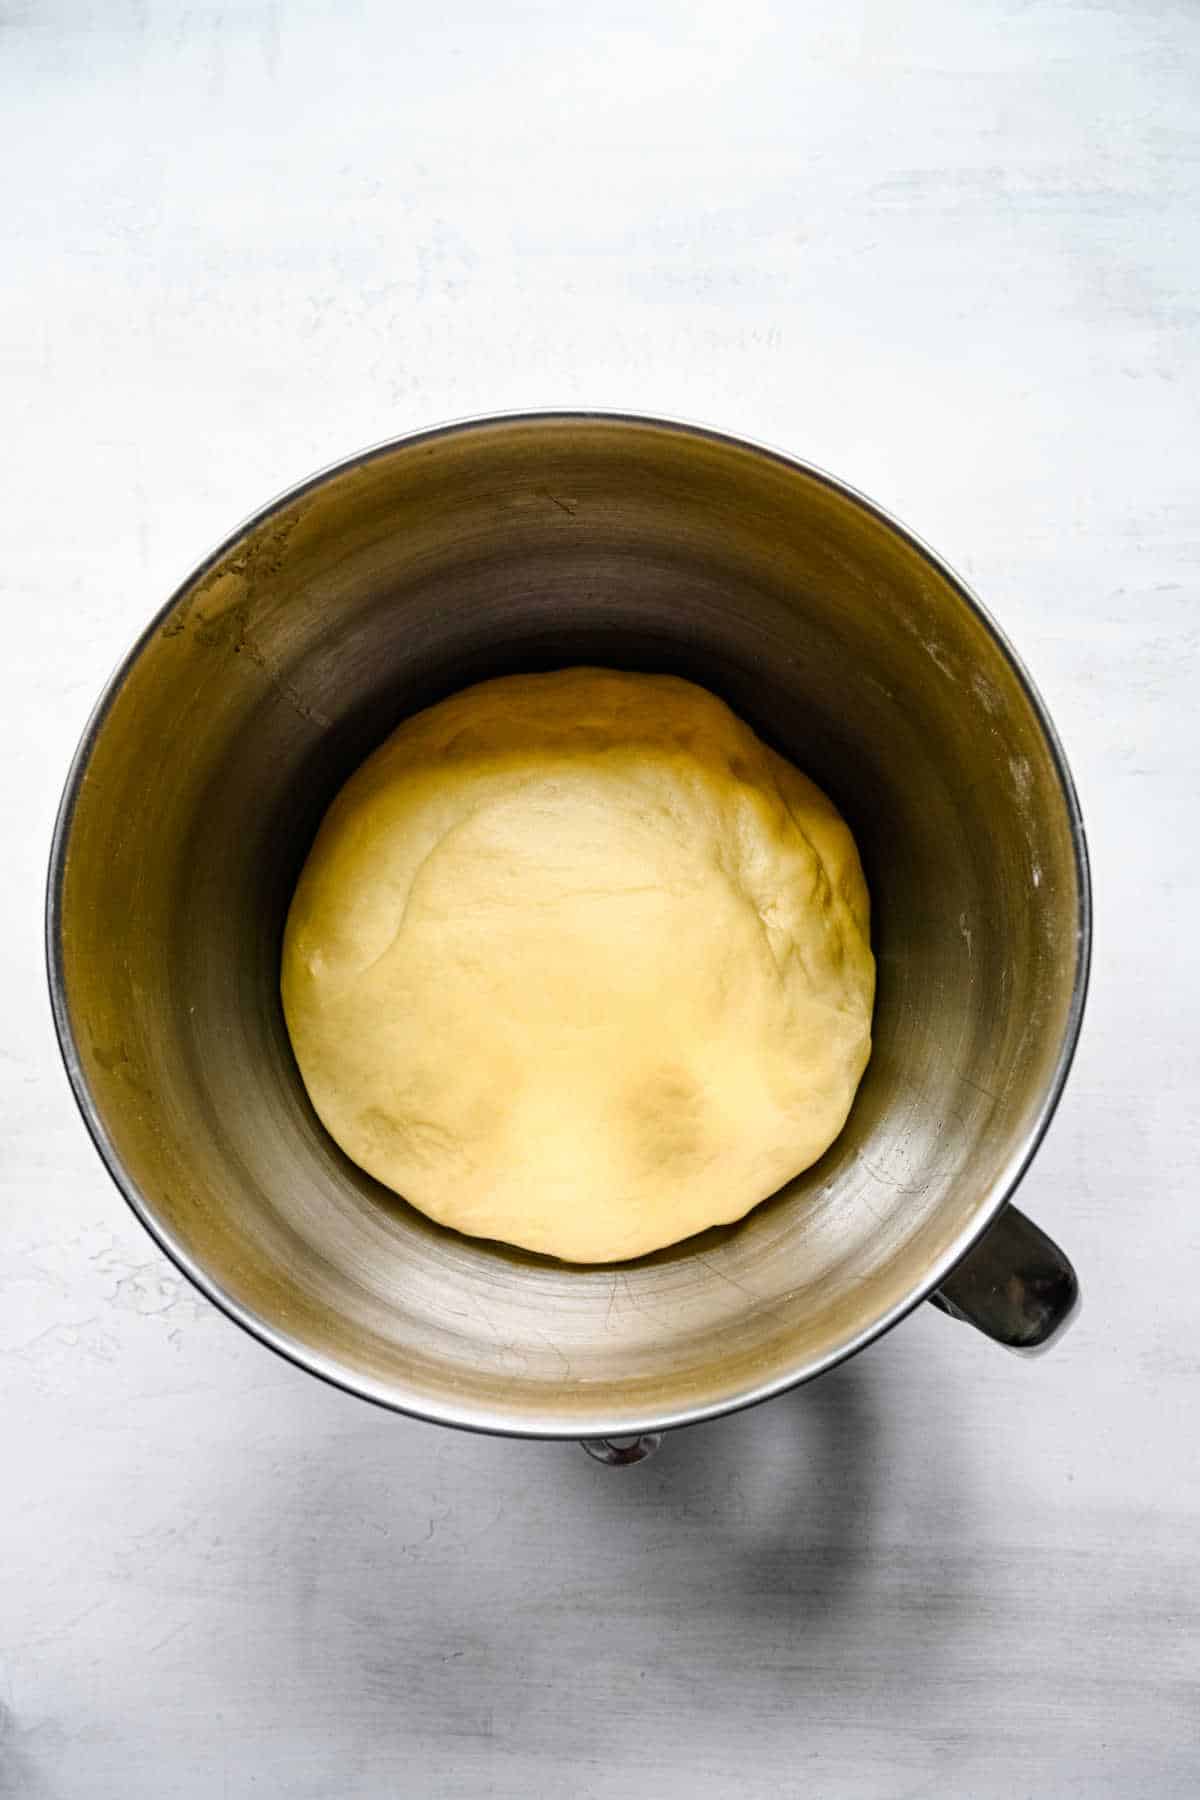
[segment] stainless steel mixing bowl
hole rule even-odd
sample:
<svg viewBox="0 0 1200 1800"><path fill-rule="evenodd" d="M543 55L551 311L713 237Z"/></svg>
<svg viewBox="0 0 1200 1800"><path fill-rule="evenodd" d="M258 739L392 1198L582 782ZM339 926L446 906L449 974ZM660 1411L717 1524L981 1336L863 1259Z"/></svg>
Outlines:
<svg viewBox="0 0 1200 1800"><path fill-rule="evenodd" d="M658 1431L758 1400L814 1376L862 1346L927 1295L1015 1346L1044 1342L1072 1309L1075 1277L1057 1249L1006 1203L1048 1125L1081 1023L1089 944L1089 882L1078 806L1055 734L1027 675L974 597L940 560L868 501L815 469L726 436L665 421L589 413L488 418L409 436L338 464L262 510L198 569L153 621L100 700L71 770L53 843L47 950L54 1012L70 1080L95 1142L126 1198L169 1255L226 1313L302 1366L375 1401L449 1424L522 1434L600 1439ZM491 674L583 663L678 672L710 687L832 794L857 835L871 889L879 976L874 1053L846 1130L822 1160L744 1221L619 1268L572 1268L443 1230L354 1168L318 1125L292 1059L277 993L281 930L292 887L323 810L351 770L404 715Z"/></svg>

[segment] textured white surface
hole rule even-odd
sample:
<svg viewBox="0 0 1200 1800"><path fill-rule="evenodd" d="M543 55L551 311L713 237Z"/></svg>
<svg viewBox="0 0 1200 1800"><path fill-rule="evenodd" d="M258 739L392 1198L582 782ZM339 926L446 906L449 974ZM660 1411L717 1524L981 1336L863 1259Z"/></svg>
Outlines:
<svg viewBox="0 0 1200 1800"><path fill-rule="evenodd" d="M0 18L4 646L0 1256L0 1794L69 1800L649 1797L1190 1796L1200 1791L1200 1300L1197 759L1200 20L1192 0L862 0L828 8L760 4L409 4L18 0ZM53 810L69 754L101 680L167 590L230 524L282 485L359 444L452 414L542 403L626 406L699 416L820 460L890 505L970 575L1031 662L1072 754L1091 831L1099 908L1094 994L1072 1086L1022 1198L1078 1258L1086 1311L1057 1353L1023 1364L926 1308L854 1363L796 1397L673 1439L641 1470L606 1472L571 1448L471 1439L390 1417L319 1386L252 1343L186 1289L126 1212L83 1135L56 1061L41 978L40 884Z"/></svg>

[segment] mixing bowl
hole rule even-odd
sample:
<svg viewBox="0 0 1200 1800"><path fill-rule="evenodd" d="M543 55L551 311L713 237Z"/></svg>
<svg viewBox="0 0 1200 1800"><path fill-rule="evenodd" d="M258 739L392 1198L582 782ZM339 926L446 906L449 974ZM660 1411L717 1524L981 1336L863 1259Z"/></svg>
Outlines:
<svg viewBox="0 0 1200 1800"><path fill-rule="evenodd" d="M167 1253L229 1316L302 1366L369 1399L457 1427L587 1440L613 1460L643 1454L647 1435L757 1401L816 1375L869 1342L926 1296L1016 1348L1043 1344L1071 1313L1077 1286L1063 1254L1008 1202L1046 1127L1065 1080L1080 1022L1089 956L1089 895L1084 836L1070 777L1047 713L1012 650L964 584L910 533L850 488L803 463L715 432L646 417L560 413L478 419L405 437L339 463L261 510L197 569L146 629L103 695L70 770L52 850L47 949L54 1013L70 1081L97 1146L124 1195ZM327 802L358 763L405 715L485 676L577 664L676 672L709 687L831 794L857 837L872 896L879 983L872 1058L846 1128L826 1156L742 1221L621 1267L571 1267L441 1229L352 1165L315 1119L292 1058L278 995L281 931L294 883Z"/></svg>

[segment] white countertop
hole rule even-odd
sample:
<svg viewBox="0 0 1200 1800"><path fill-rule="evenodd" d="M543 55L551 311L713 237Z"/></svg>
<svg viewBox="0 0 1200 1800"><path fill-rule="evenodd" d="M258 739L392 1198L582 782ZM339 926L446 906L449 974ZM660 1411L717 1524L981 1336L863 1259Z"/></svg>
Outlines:
<svg viewBox="0 0 1200 1800"><path fill-rule="evenodd" d="M0 1300L0 1794L32 1800L558 1800L1101 1796L1191 1800L1200 1790L1200 1005L1198 836L1200 19L1191 0L864 0L834 8L756 4L445 4L26 0L0 22L0 121L7 181L0 221L4 632ZM1092 997L1073 1081L1021 1199L1078 1260L1086 1308L1059 1350L1024 1363L926 1307L842 1371L755 1412L676 1436L643 1468L609 1472L572 1447L475 1439L393 1417L320 1386L252 1342L186 1287L124 1208L82 1130L56 1058L42 976L40 889L57 791L92 698L136 631L198 557L258 501L342 452L444 416L545 403L677 412L777 443L830 467L884 502L967 573L1023 651L1056 717L1078 776L1094 854L1098 928Z"/></svg>

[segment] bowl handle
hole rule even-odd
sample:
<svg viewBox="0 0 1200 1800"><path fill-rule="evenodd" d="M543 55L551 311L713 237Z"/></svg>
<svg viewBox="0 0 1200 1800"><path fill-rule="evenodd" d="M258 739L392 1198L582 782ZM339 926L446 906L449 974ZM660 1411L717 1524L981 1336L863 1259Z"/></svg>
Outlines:
<svg viewBox="0 0 1200 1800"><path fill-rule="evenodd" d="M1017 1351L1036 1351L1048 1345L1073 1319L1079 1308L1079 1286L1075 1271L1064 1253L1039 1227L1014 1206L1007 1205L990 1228L931 1298L932 1304L955 1319L968 1323L1000 1344Z"/></svg>

